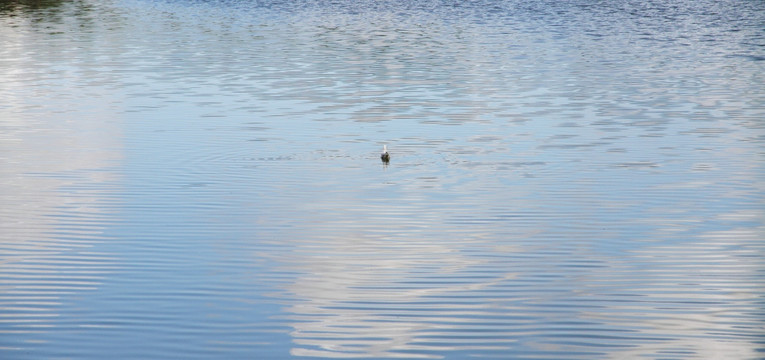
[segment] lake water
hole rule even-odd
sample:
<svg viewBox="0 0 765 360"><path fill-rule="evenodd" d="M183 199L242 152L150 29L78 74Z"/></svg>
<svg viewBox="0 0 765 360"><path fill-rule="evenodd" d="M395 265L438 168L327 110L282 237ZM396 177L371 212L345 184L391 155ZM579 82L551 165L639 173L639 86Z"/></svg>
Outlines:
<svg viewBox="0 0 765 360"><path fill-rule="evenodd" d="M0 0L0 359L282 359L287 358L586 359L765 359L765 2L753 0L554 1L362 0L164 0ZM388 166L379 161L383 144L392 154Z"/></svg>

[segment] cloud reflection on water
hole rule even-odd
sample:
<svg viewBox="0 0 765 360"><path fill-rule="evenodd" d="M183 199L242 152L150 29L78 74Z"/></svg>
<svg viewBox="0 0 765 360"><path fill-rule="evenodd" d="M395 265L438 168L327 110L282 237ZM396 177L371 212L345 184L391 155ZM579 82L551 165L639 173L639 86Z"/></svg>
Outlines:
<svg viewBox="0 0 765 360"><path fill-rule="evenodd" d="M76 44L51 44L43 54L30 55L41 50L32 44L34 27L29 24L21 26L0 26L0 34L3 44L0 54L4 68L0 75L0 183L0 309L5 315L0 320L0 332L7 334L42 334L67 325L60 323L62 307L72 306L69 299L98 288L107 274L115 268L113 255L92 249L95 245L107 239L103 231L114 221L110 210L119 200L114 196L115 185L119 178L118 169L122 154L120 140L122 132L115 113L101 98L82 93L75 83L88 80L75 74L88 74L90 69L60 64L59 70L46 72L47 67L57 62L59 53ZM31 335L26 345L18 344L12 347L17 350L33 347L38 335ZM27 16L19 16L14 20L23 23Z"/></svg>

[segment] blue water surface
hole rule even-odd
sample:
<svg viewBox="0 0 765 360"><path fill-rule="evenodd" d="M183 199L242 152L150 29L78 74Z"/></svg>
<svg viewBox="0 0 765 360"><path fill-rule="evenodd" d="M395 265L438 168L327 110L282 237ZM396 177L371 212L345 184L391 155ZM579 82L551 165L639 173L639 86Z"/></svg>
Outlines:
<svg viewBox="0 0 765 360"><path fill-rule="evenodd" d="M765 46L765 3L750 0L560 1L374 1L0 0L0 359L283 359L287 358L582 359L763 359L765 352ZM379 161L383 144L391 151L390 164Z"/></svg>

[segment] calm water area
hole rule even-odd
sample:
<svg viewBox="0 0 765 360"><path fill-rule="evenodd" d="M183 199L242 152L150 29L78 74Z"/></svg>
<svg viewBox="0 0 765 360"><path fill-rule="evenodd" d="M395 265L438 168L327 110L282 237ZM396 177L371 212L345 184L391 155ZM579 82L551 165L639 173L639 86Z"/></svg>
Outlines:
<svg viewBox="0 0 765 360"><path fill-rule="evenodd" d="M765 2L758 0L472 0L0 0L0 359L285 359L289 358L516 359L765 359ZM379 158L384 144L392 157L386 166Z"/></svg>

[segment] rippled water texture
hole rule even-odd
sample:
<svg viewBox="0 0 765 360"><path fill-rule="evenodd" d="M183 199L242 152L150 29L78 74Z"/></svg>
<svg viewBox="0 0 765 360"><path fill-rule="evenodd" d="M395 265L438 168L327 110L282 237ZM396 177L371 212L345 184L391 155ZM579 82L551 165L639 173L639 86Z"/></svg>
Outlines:
<svg viewBox="0 0 765 360"><path fill-rule="evenodd" d="M765 350L765 2L752 0L391 1L0 0L0 359L281 359L285 358L696 359L764 359ZM383 144L391 151L390 165L379 161Z"/></svg>

